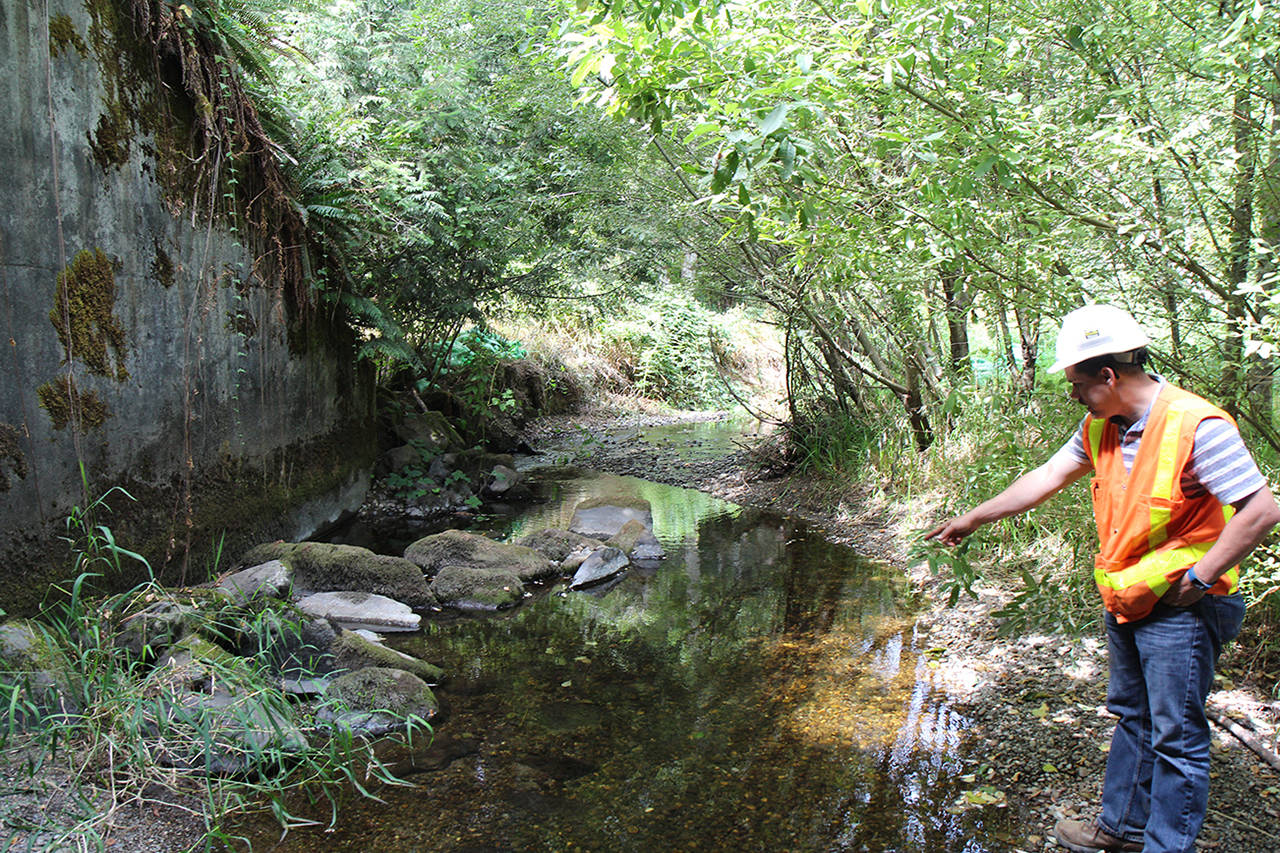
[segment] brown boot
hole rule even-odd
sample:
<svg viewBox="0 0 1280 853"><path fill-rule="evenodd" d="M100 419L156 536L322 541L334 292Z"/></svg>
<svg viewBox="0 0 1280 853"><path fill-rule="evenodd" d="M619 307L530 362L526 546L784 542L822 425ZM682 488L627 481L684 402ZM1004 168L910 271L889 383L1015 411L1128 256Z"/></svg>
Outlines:
<svg viewBox="0 0 1280 853"><path fill-rule="evenodd" d="M1143 849L1143 843L1130 841L1111 835L1092 822L1069 820L1063 820L1056 823L1053 833L1057 840L1058 844L1076 853L1140 853Z"/></svg>

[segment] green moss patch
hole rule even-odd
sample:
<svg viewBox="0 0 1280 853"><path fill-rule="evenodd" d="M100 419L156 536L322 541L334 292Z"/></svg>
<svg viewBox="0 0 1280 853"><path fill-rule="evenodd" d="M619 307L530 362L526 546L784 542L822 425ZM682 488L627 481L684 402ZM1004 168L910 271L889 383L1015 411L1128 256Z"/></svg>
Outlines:
<svg viewBox="0 0 1280 853"><path fill-rule="evenodd" d="M152 276L165 288L172 288L175 283L175 267L172 260L157 241L155 247L155 253L151 267Z"/></svg>
<svg viewBox="0 0 1280 853"><path fill-rule="evenodd" d="M75 431L82 432L100 427L110 415L110 410L94 391L81 391L70 376L65 375L37 387L38 404L49 414L54 429L61 430L71 424Z"/></svg>
<svg viewBox="0 0 1280 853"><path fill-rule="evenodd" d="M62 13L50 17L48 26L50 55L55 58L74 51L82 58L88 58L88 47L85 41L76 30L68 14Z"/></svg>
<svg viewBox="0 0 1280 853"><path fill-rule="evenodd" d="M129 375L124 365L127 352L127 342L124 328L113 314L116 296L114 266L106 254L96 248L92 251L82 250L58 277L54 307L49 316L66 353L66 360L79 359L94 374L124 381Z"/></svg>

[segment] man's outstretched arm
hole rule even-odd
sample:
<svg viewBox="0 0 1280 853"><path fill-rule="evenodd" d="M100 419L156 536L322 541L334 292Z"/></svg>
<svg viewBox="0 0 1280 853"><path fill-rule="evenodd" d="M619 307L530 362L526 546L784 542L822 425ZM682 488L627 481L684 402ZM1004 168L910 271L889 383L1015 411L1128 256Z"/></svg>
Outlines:
<svg viewBox="0 0 1280 853"><path fill-rule="evenodd" d="M965 513L950 520L926 534L925 539L936 539L946 545L956 545L982 525L1029 510L1091 471L1093 467L1087 462L1079 462L1060 452L1042 465L1020 477L999 494Z"/></svg>

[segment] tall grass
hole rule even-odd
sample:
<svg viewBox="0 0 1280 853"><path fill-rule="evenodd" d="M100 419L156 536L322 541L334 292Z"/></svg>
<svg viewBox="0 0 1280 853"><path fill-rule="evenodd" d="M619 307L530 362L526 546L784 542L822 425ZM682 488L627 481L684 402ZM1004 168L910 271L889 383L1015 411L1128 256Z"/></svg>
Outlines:
<svg viewBox="0 0 1280 853"><path fill-rule="evenodd" d="M0 679L0 701L5 711L0 733L0 745L9 757L23 756L32 775L54 767L67 782L64 807L49 809L43 820L26 828L25 844L39 850L101 850L127 808L151 807L197 816L203 824L206 849L230 842L228 820L251 809L268 809L284 829L317 821L320 812L332 823L343 800L352 796L373 796L372 783L398 784L374 754L370 744L342 730L320 733L311 726L313 710L288 698L280 688L280 675L266 662L270 655L242 656L228 651L278 642L302 623L281 603L234 604L209 590L167 591L151 579L126 592L104 598L91 597L95 579L123 570L123 561L146 559L120 545L102 519L110 496L129 497L123 490L114 489L67 516L67 540L71 546L75 578L58 588L41 615L31 622L53 682L38 689L24 673ZM189 609L194 631L182 642L202 653L158 663L153 654L121 641L126 628L148 607L168 601ZM191 701L195 694L225 696L222 702Z"/></svg>

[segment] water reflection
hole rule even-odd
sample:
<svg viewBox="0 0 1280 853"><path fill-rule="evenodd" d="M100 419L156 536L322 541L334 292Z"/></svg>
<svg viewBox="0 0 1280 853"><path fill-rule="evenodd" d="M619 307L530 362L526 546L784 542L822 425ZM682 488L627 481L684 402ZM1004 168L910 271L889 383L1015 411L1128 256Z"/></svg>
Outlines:
<svg viewBox="0 0 1280 853"><path fill-rule="evenodd" d="M545 480L549 501L518 518L495 521L496 533L518 534L549 526L565 526L579 499L612 492L639 494L653 503L656 533L670 555L656 571L632 571L604 594L586 595L555 586L502 617L429 622L421 634L395 640L402 649L442 664L453 677L439 693L446 709L430 771L412 775L419 788L381 791L387 804L352 804L336 830L319 835L295 830L275 849L390 850L791 850L974 851L1005 849L987 842L1003 817L996 809L950 813L957 788L959 738L966 723L928 687L927 665L911 643L911 616L897 587L876 567L789 519L734 506L699 493L624 478L559 472ZM388 757L412 768L415 757L393 752ZM268 839L265 827L249 835Z"/></svg>

